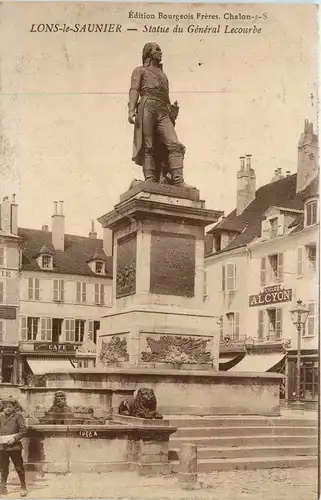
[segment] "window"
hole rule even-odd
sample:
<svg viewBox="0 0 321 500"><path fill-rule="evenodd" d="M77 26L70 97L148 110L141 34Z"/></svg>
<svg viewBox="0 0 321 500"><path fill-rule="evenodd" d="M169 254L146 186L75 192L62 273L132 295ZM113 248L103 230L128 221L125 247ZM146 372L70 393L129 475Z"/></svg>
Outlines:
<svg viewBox="0 0 321 500"><path fill-rule="evenodd" d="M260 310L258 312L258 339L274 340L278 340L282 338L283 324L283 310L280 308L270 308L272 309Z"/></svg>
<svg viewBox="0 0 321 500"><path fill-rule="evenodd" d="M73 319L66 319L65 322L65 337L67 342L74 342L75 336L75 320Z"/></svg>
<svg viewBox="0 0 321 500"><path fill-rule="evenodd" d="M227 313L226 315L228 323L228 332L230 336L233 340L239 340L239 313Z"/></svg>
<svg viewBox="0 0 321 500"><path fill-rule="evenodd" d="M5 264L5 254L4 247L0 246L0 266L4 266Z"/></svg>
<svg viewBox="0 0 321 500"><path fill-rule="evenodd" d="M28 299L31 300L39 300L40 296L39 283L39 279L37 278L28 278Z"/></svg>
<svg viewBox="0 0 321 500"><path fill-rule="evenodd" d="M303 247L299 247L297 250L297 275L298 277L302 277L304 273L304 249Z"/></svg>
<svg viewBox="0 0 321 500"><path fill-rule="evenodd" d="M104 295L105 289L104 291L105 286L102 284L95 284L95 304L99 305L103 305L105 301L104 299Z"/></svg>
<svg viewBox="0 0 321 500"><path fill-rule="evenodd" d="M214 240L214 244L215 252L219 252L221 249L221 234L219 234L215 236Z"/></svg>
<svg viewBox="0 0 321 500"><path fill-rule="evenodd" d="M306 324L304 325L303 332L303 336L315 336L316 332L316 319L317 321L316 314L316 309L314 301L307 304L307 306L309 313L308 318Z"/></svg>
<svg viewBox="0 0 321 500"><path fill-rule="evenodd" d="M104 270L104 262L100 261L96 261L95 264L95 273L98 274L103 274Z"/></svg>
<svg viewBox="0 0 321 500"><path fill-rule="evenodd" d="M41 341L52 341L52 318L27 317L21 317L21 339L24 340L34 341L39 340L39 326L40 328L40 337Z"/></svg>
<svg viewBox="0 0 321 500"><path fill-rule="evenodd" d="M0 343L3 343L5 341L4 328L4 320L0 320Z"/></svg>
<svg viewBox="0 0 321 500"><path fill-rule="evenodd" d="M76 302L86 303L86 283L82 282L77 282L76 285Z"/></svg>
<svg viewBox="0 0 321 500"><path fill-rule="evenodd" d="M0 303L4 303L5 301L4 283L5 282L0 281Z"/></svg>
<svg viewBox="0 0 321 500"><path fill-rule="evenodd" d="M283 253L269 255L267 262L262 263L264 258L265 261L265 257L261 260L261 284L265 284L266 284L267 274L266 264L268 264L268 269L269 273L268 278L270 283L277 283L283 281ZM262 283L263 278L266 282Z"/></svg>
<svg viewBox="0 0 321 500"><path fill-rule="evenodd" d="M276 238L278 235L278 218L276 217L277 218L270 219L270 238Z"/></svg>
<svg viewBox="0 0 321 500"><path fill-rule="evenodd" d="M315 270L316 272L316 245L312 245L312 244L306 247L308 261L309 269L314 272Z"/></svg>
<svg viewBox="0 0 321 500"><path fill-rule="evenodd" d="M224 320L223 316L220 316L219 320L218 321L220 332L220 337L221 341L224 340Z"/></svg>
<svg viewBox="0 0 321 500"><path fill-rule="evenodd" d="M222 291L226 291L228 292L235 291L236 289L236 266L233 264L222 265Z"/></svg>
<svg viewBox="0 0 321 500"><path fill-rule="evenodd" d="M52 256L50 255L42 255L41 258L41 265L42 269L52 269Z"/></svg>
<svg viewBox="0 0 321 500"><path fill-rule="evenodd" d="M83 342L84 333L85 325L85 321L83 320L75 320L75 342Z"/></svg>
<svg viewBox="0 0 321 500"><path fill-rule="evenodd" d="M317 201L315 200L306 204L306 226L310 226L317 223Z"/></svg>
<svg viewBox="0 0 321 500"><path fill-rule="evenodd" d="M28 317L27 320L27 340L36 340L37 338L38 332L39 318L35 317Z"/></svg>
<svg viewBox="0 0 321 500"><path fill-rule="evenodd" d="M53 284L53 300L61 302L64 301L64 280L58 279L54 279Z"/></svg>
<svg viewBox="0 0 321 500"><path fill-rule="evenodd" d="M62 331L62 328L63 320L59 318L53 318L52 321L52 342L56 342L57 343L59 342Z"/></svg>
<svg viewBox="0 0 321 500"><path fill-rule="evenodd" d="M44 341L52 341L52 318L41 318L41 340Z"/></svg>
<svg viewBox="0 0 321 500"><path fill-rule="evenodd" d="M278 214L277 216L266 219L263 220L261 224L261 236L263 240L266 240L275 238L284 234L284 230L285 226L284 225L285 219L284 214Z"/></svg>
<svg viewBox="0 0 321 500"><path fill-rule="evenodd" d="M97 342L97 332L100 328L100 321L89 320L88 337L90 340L96 344Z"/></svg>

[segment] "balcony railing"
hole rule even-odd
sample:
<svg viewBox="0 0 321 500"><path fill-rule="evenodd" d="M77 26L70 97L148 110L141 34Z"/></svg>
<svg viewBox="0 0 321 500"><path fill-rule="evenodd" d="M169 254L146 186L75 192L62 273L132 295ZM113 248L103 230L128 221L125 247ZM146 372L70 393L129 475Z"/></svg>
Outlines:
<svg viewBox="0 0 321 500"><path fill-rule="evenodd" d="M289 349L291 345L291 339L285 339L274 334L270 333L270 334L262 338L256 337L252 337L244 335L232 336L234 335L226 334L220 338L220 352L235 351L246 351L252 348L260 346L267 346L276 345L283 346L284 349Z"/></svg>

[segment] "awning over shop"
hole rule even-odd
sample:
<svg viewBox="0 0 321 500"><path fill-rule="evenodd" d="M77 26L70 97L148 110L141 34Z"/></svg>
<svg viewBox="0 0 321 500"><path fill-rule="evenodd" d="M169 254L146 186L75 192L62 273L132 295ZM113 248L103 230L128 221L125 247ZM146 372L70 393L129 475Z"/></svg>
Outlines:
<svg viewBox="0 0 321 500"><path fill-rule="evenodd" d="M232 367L229 371L252 372L266 372L272 368L279 363L283 359L285 355L282 353L269 353L267 354L251 354L245 356L239 363Z"/></svg>
<svg viewBox="0 0 321 500"><path fill-rule="evenodd" d="M70 370L74 368L70 360L65 358L57 358L51 357L53 358L27 358L28 364L34 375L40 375L48 373L57 370L62 369L66 369Z"/></svg>

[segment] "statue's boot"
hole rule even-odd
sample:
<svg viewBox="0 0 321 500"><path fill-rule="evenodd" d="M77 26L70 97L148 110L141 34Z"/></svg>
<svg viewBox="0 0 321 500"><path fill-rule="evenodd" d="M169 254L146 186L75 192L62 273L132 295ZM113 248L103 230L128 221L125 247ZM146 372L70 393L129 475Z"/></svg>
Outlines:
<svg viewBox="0 0 321 500"><path fill-rule="evenodd" d="M192 188L192 186L190 186L184 182L183 171L183 157L178 155L170 155L168 159L169 165L169 169L172 176L172 182L174 186L179 187L188 188Z"/></svg>
<svg viewBox="0 0 321 500"><path fill-rule="evenodd" d="M157 175L155 163L153 157L145 155L144 163L143 167L143 171L146 183L147 182L152 182L156 183L157 181Z"/></svg>

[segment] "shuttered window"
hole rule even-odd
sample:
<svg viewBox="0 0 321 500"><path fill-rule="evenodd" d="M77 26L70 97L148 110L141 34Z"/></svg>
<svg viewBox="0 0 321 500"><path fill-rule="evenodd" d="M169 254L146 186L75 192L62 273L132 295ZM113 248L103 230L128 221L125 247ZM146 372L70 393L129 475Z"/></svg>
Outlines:
<svg viewBox="0 0 321 500"><path fill-rule="evenodd" d="M41 340L44 341L51 341L52 339L52 318L41 318Z"/></svg>
<svg viewBox="0 0 321 500"><path fill-rule="evenodd" d="M258 337L259 339L263 339L264 337L264 310L259 310L258 313Z"/></svg>
<svg viewBox="0 0 321 500"><path fill-rule="evenodd" d="M38 278L28 278L28 299L31 300L39 300L40 298L40 283Z"/></svg>
<svg viewBox="0 0 321 500"><path fill-rule="evenodd" d="M65 334L66 342L74 342L75 340L75 320L73 319L66 319L65 322Z"/></svg>
<svg viewBox="0 0 321 500"><path fill-rule="evenodd" d="M267 258L263 257L261 259L261 267L260 278L260 282L261 286L265 286L266 282L266 259Z"/></svg>
<svg viewBox="0 0 321 500"><path fill-rule="evenodd" d="M303 247L299 247L297 250L297 273L298 277L302 277L303 275L303 270L304 264L303 260L304 254L304 249Z"/></svg>
<svg viewBox="0 0 321 500"><path fill-rule="evenodd" d="M0 281L0 303L4 303L5 301L4 284L4 282Z"/></svg>
<svg viewBox="0 0 321 500"><path fill-rule="evenodd" d="M278 339L282 338L283 324L283 310L280 308L276 308L276 314L275 331L275 335L276 339Z"/></svg>
<svg viewBox="0 0 321 500"><path fill-rule="evenodd" d="M56 301L64 301L64 280L60 279L54 279L53 282L53 300Z"/></svg>

